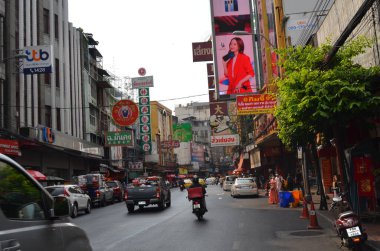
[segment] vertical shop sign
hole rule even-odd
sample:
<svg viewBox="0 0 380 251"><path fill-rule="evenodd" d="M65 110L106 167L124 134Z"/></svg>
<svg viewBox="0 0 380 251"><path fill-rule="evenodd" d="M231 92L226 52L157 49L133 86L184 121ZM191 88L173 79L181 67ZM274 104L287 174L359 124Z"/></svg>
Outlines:
<svg viewBox="0 0 380 251"><path fill-rule="evenodd" d="M147 88L140 88L138 89L139 93L139 112L140 132L141 146L144 152L151 152L152 147L151 136L151 119L150 115L151 115L150 103L149 88L145 87Z"/></svg>

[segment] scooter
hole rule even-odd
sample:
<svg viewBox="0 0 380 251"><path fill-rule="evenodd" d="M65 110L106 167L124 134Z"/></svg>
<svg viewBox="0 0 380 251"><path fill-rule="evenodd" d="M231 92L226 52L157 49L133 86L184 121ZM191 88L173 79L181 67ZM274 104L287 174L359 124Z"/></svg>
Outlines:
<svg viewBox="0 0 380 251"><path fill-rule="evenodd" d="M367 235L362 227L360 219L358 215L353 212L349 203L346 198L347 193L340 193L334 192L335 196L333 197L333 201L331 206L329 210L333 212L335 217L334 227L338 235L341 239L341 245L349 248L353 250L361 250L362 245L367 239ZM337 192L340 189L336 189Z"/></svg>
<svg viewBox="0 0 380 251"><path fill-rule="evenodd" d="M199 221L203 219L203 215L206 213L206 209L202 203L203 197L207 195L203 195L203 191L201 187L196 187L194 188L189 188L188 191L188 199L191 200L192 200L192 211L197 217L197 218Z"/></svg>

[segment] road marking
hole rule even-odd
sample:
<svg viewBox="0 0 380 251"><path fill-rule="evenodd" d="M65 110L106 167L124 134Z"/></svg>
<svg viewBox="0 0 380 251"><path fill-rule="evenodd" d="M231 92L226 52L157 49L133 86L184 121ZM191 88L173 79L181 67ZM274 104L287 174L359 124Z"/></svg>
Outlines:
<svg viewBox="0 0 380 251"><path fill-rule="evenodd" d="M238 250L240 246L240 241L235 241L234 240L232 249L234 250Z"/></svg>
<svg viewBox="0 0 380 251"><path fill-rule="evenodd" d="M221 197L217 198L221 200L223 198Z"/></svg>
<svg viewBox="0 0 380 251"><path fill-rule="evenodd" d="M244 227L244 223L239 223L239 228L243 228Z"/></svg>
<svg viewBox="0 0 380 251"><path fill-rule="evenodd" d="M219 194L216 195L219 196L224 195L224 193L223 193Z"/></svg>

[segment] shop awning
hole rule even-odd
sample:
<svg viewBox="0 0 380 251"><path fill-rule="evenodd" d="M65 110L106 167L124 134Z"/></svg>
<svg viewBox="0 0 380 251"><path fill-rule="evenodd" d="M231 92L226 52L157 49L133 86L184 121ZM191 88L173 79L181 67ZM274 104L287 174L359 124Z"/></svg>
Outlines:
<svg viewBox="0 0 380 251"><path fill-rule="evenodd" d="M28 169L27 172L33 176L36 180L41 181L46 181L46 176L40 172L35 170L32 170Z"/></svg>

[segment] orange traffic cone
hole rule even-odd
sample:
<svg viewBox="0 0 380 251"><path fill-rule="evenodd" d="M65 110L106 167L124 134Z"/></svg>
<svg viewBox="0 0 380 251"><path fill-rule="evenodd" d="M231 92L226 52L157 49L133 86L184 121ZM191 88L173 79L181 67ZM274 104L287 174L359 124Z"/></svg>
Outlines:
<svg viewBox="0 0 380 251"><path fill-rule="evenodd" d="M306 200L307 199L303 198L303 210L301 216L299 218L303 219L307 219L309 218L309 214Z"/></svg>
<svg viewBox="0 0 380 251"><path fill-rule="evenodd" d="M308 227L308 229L321 229L321 228L318 224L318 223L315 210L313 201L311 201L310 218L309 216L310 220L310 223Z"/></svg>

